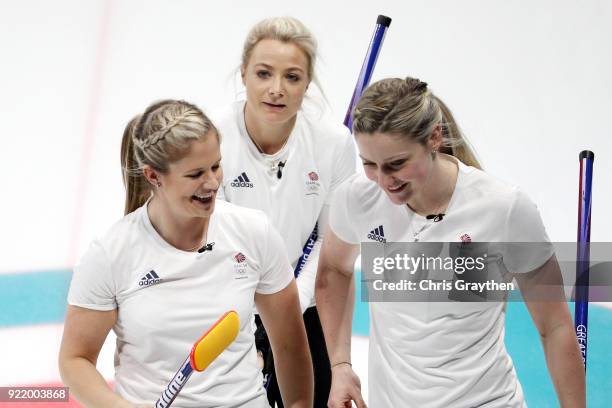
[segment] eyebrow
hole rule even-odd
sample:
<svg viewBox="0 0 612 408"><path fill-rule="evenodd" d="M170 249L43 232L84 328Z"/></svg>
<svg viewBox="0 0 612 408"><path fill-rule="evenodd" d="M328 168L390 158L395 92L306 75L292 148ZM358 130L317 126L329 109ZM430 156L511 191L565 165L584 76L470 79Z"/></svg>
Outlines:
<svg viewBox="0 0 612 408"><path fill-rule="evenodd" d="M261 62L255 64L255 67L262 66L267 69L274 70L274 67L266 63ZM303 69L298 66L293 66L289 68L284 71L299 71L303 73L305 72Z"/></svg>
<svg viewBox="0 0 612 408"><path fill-rule="evenodd" d="M408 159L411 155L411 153L402 153L395 155L385 159L384 162L389 162L394 161L400 159ZM364 157L359 154L359 156L362 160L371 162L373 161Z"/></svg>
<svg viewBox="0 0 612 408"><path fill-rule="evenodd" d="M192 173L194 172L206 170L205 169L204 167L199 167L189 170L185 171L184 174ZM221 160L221 157L219 157L219 159L212 164L213 166L217 164L220 164Z"/></svg>

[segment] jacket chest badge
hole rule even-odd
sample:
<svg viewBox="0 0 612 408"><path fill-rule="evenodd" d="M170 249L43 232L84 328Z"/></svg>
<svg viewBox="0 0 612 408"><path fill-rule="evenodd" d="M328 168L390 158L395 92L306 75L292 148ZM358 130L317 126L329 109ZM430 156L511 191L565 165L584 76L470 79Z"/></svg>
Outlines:
<svg viewBox="0 0 612 408"><path fill-rule="evenodd" d="M307 175L305 183L306 191L306 195L319 195L320 185L318 172L312 171L307 174Z"/></svg>

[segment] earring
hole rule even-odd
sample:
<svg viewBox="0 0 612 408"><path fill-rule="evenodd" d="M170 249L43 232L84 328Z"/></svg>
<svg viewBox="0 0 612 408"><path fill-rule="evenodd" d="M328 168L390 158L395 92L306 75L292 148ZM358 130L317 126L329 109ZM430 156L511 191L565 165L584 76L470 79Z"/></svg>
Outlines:
<svg viewBox="0 0 612 408"><path fill-rule="evenodd" d="M156 187L161 187L162 184L160 184L162 183L158 181L156 185L158 186Z"/></svg>

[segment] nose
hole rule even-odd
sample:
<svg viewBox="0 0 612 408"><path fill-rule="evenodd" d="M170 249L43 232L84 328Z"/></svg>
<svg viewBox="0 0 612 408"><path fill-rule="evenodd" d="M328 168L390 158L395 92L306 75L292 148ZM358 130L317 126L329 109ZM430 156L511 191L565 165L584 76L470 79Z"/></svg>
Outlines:
<svg viewBox="0 0 612 408"><path fill-rule="evenodd" d="M272 96L282 97L284 94L284 89L282 79L280 76L276 76L278 77L274 77L270 84L269 93Z"/></svg>
<svg viewBox="0 0 612 408"><path fill-rule="evenodd" d="M210 190L217 190L219 187L220 183L218 178L215 173L211 171L207 171L203 176L202 185L205 189Z"/></svg>
<svg viewBox="0 0 612 408"><path fill-rule="evenodd" d="M379 169L378 171L377 169L376 180L377 184L384 189L394 183L393 177L390 173L383 171Z"/></svg>

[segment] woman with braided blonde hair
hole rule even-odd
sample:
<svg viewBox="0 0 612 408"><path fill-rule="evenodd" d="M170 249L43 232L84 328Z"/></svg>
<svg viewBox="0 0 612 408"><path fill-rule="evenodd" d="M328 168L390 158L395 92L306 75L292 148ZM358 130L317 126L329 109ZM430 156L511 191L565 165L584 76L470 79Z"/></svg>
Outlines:
<svg viewBox="0 0 612 408"><path fill-rule="evenodd" d="M127 194L125 216L93 243L75 268L68 297L68 307L59 359L61 376L75 397L88 407L151 407L159 397L196 340L226 311L235 310L240 317L240 331L233 343L202 373L195 373L174 402L180 407L269 407L262 382L252 330L253 310L256 304L278 356L279 384L289 407L312 407L312 370L295 281L280 238L263 213L215 200L222 177L220 143L218 130L200 109L184 101L166 100L154 104L130 122L124 133L122 147L122 165ZM110 390L95 366L100 349L111 328L117 336L115 359L115 392Z"/></svg>
<svg viewBox="0 0 612 408"><path fill-rule="evenodd" d="M477 295L452 284L456 281L474 279L478 282L495 275L504 283L516 280L541 337L550 374L562 407L585 407L584 371L570 316L563 293L560 271L538 210L531 200L517 188L497 180L481 170L447 107L418 79L390 78L373 83L363 94L354 112L353 131L366 174L353 176L338 189L330 210L330 227L321 251L317 279L316 298L332 364L332 385L329 408L347 408L354 400L359 408L365 407L358 379L351 367L350 340L353 299L353 269L360 242L449 243L449 248L474 248L469 242L478 242L487 247L482 269L466 275L457 268L446 275L442 267L423 267L405 275L397 268L384 275L367 275L366 280L410 278L424 293L402 292L376 284L367 287L370 293L369 402L371 407L525 407L523 393L511 360L504 346L505 290ZM403 244L419 256L434 245L427 247ZM542 300L538 282L548 282L545 294L555 301ZM443 246L438 244L435 261L444 259ZM511 243L528 243L526 251L518 251ZM430 292L432 283L446 289Z"/></svg>

